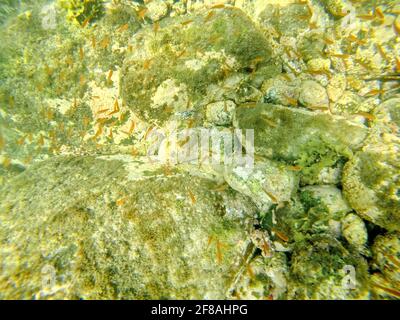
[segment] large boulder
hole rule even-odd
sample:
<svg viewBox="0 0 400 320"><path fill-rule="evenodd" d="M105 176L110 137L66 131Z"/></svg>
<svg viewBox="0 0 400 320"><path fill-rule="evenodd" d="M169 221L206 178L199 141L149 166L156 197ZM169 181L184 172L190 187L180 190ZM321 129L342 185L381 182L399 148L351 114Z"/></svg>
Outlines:
<svg viewBox="0 0 400 320"><path fill-rule="evenodd" d="M58 157L36 164L10 181L0 192L0 255L2 263L0 271L0 299L60 298L75 299L222 299L231 285L232 280L239 269L247 238L247 226L240 217L254 211L248 199L231 190L215 191L216 183L212 180L160 165L144 163L121 156L86 157ZM54 275L53 281L46 282L49 275Z"/></svg>

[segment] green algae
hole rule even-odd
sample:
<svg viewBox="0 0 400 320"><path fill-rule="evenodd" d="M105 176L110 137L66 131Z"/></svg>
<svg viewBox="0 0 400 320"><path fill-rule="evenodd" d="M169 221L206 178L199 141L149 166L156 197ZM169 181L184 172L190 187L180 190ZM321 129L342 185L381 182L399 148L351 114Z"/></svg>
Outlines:
<svg viewBox="0 0 400 320"><path fill-rule="evenodd" d="M325 88L331 79L324 74L313 74L304 68L306 62L320 58L331 59L330 73L342 73L340 59L329 57L329 41L321 29L311 31L307 5L299 4L277 9L275 5L268 6L257 18L233 7L197 10L183 16L166 17L155 23L147 14L142 18L143 5L134 6L130 1L115 1L103 8L102 1L60 1L55 29L43 29L39 3L10 19L0 33L0 149L1 153L0 180L3 229L1 256L6 266L0 277L3 297L33 298L116 299L222 298L231 297L227 292L234 287L235 297L264 298L295 299L351 299L368 298L369 289L379 298L391 298L387 293L369 287L370 277L387 287L397 279L396 272L384 273L391 259L373 258L380 275L368 275L369 253L354 247L338 228L347 211L331 212L327 195L317 196L309 187L324 188L327 183L341 187L355 214L389 231L399 230L398 208L399 190L396 146L394 126L398 126L398 102L389 100L377 106L367 103L355 80L348 80L345 95L356 97L349 103L329 101L331 109L307 110L291 100L288 107L281 91L265 97L262 88L266 80L283 76L296 92L302 82L312 79ZM288 187L282 180L271 195L265 194L260 183L253 184L251 194L242 190L252 181L239 179L226 190L207 180L155 165L151 159L142 160L150 164L139 182L127 179L137 168L125 171L126 162L97 160L94 155L143 153L140 142L146 134L136 132L154 125L161 127L177 119L187 126L204 126L207 104L228 101L235 103L234 128L254 128L256 161L268 168L257 177L262 182L276 166L296 177L296 186L287 198L279 188ZM242 258L243 248L235 245L249 243L250 229L261 228L275 250L271 259L264 257L262 248L255 249L248 264L255 269L255 278L250 277ZM167 80L186 87L175 98L188 94L185 109L164 103L153 109L155 92ZM114 94L122 111L102 120L93 106L96 92L106 95L107 89ZM326 10L312 2L322 26L334 27L340 22L341 1L329 1ZM40 270L46 262L56 268L60 287L53 292L42 291ZM259 202L268 203L268 210L258 210L257 218L251 220L255 227L227 217L227 212L239 212L247 218ZM342 284L345 265L355 266L358 286L354 291L344 290ZM369 46L344 45L340 49L356 56ZM117 139L118 131L128 131L133 118L139 128L132 135ZM362 122L348 115L362 116L368 110L376 119ZM378 236L374 250L376 254L384 241ZM13 246L6 239L17 239L22 244ZM200 165L190 173L208 171ZM364 30L357 34L360 40L367 39ZM383 48L389 52L394 44L387 42ZM322 178L330 172L337 172L337 177ZM75 154L69 158L56 158L60 154ZM288 62L300 71L291 73ZM172 198L173 192L181 192L180 197ZM173 4L168 2L168 11L173 12ZM110 70L119 75L110 79ZM389 240L399 238L395 232ZM237 276L244 281L235 284Z"/></svg>

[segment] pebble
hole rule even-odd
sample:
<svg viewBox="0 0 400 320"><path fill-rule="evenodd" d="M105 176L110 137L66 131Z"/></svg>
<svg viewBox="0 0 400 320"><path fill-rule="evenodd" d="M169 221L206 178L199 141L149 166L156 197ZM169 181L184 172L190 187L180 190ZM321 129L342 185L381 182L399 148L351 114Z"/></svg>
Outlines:
<svg viewBox="0 0 400 320"><path fill-rule="evenodd" d="M300 103L305 106L309 108L319 108L324 107L328 108L329 104L329 101L327 93L324 87L318 83L311 80L307 80L302 83L301 88L299 99Z"/></svg>
<svg viewBox="0 0 400 320"><path fill-rule="evenodd" d="M346 89L347 82L345 76L341 74L335 74L331 79L327 87L327 93L329 98L332 102L336 102L337 101L341 98L343 94Z"/></svg>

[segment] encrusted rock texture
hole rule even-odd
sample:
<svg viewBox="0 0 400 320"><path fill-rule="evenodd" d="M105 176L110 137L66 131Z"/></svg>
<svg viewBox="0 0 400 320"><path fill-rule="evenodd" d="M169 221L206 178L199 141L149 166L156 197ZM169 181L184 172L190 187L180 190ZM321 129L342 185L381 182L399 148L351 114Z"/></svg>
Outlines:
<svg viewBox="0 0 400 320"><path fill-rule="evenodd" d="M294 0L115 1L29 0L0 3L0 299L400 299L400 86L400 1ZM252 166L231 162L214 163L186 156L173 163L169 160L196 144L184 134L208 131L254 156ZM246 128L254 131L254 145L244 144ZM213 157L225 155L222 147Z"/></svg>

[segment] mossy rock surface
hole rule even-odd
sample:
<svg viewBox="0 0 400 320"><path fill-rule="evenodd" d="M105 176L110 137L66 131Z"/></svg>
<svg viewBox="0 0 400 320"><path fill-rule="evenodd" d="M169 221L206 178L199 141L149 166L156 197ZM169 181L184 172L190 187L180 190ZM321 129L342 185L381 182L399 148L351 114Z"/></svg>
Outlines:
<svg viewBox="0 0 400 320"><path fill-rule="evenodd" d="M298 243L292 255L290 271L291 283L288 294L288 299L302 299L306 300L311 299L368 299L369 295L368 265L366 260L360 255L345 248L337 241L322 237L314 237L313 239L302 243ZM354 270L352 282L352 287L346 285L346 270Z"/></svg>
<svg viewBox="0 0 400 320"><path fill-rule="evenodd" d="M222 10L213 10L188 17L184 19L167 19L158 25L150 26L134 36L132 40L132 54L125 59L121 74L121 93L128 106L140 115L143 119L162 122L171 118L175 112L199 112L201 117L205 117L205 106L201 106L207 87L221 81L235 72L241 72L250 74L260 67L267 66L270 62L272 53L268 40L261 30L239 9L226 9ZM187 104L177 110L174 102L154 107L154 95L158 87L165 81L173 81L177 87L183 89L176 96L176 100L183 95L187 95Z"/></svg>
<svg viewBox="0 0 400 320"><path fill-rule="evenodd" d="M400 143L398 137L386 135L387 139L393 140L390 143L382 138L379 129L378 132L373 133L368 140L368 144L349 161L345 166L343 176L343 191L350 204L361 217L391 231L400 231L400 190L399 167L400 159L398 150Z"/></svg>
<svg viewBox="0 0 400 320"><path fill-rule="evenodd" d="M363 125L351 122L343 118L338 118L326 113L316 112L269 104L258 104L251 107L245 107L239 106L236 111L236 118L233 124L239 128L254 128L254 141L255 153L264 157L288 163L296 166L295 170L299 171L302 185L319 184L320 176L324 169L336 167L351 157L354 151L360 148L367 135L367 128Z"/></svg>
<svg viewBox="0 0 400 320"><path fill-rule="evenodd" d="M0 294L1 299L64 299L165 299L204 298L223 299L240 265L241 257L246 245L247 228L242 221L228 214L243 207L243 211L249 212L248 202L231 190L222 192L211 191L216 183L209 179L193 176L175 169L164 175L163 167L154 167L136 161L88 157L56 157L50 160L36 164L10 181L0 192L0 241L1 245ZM55 283L53 287L43 288L42 281L46 266L54 267Z"/></svg>

